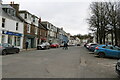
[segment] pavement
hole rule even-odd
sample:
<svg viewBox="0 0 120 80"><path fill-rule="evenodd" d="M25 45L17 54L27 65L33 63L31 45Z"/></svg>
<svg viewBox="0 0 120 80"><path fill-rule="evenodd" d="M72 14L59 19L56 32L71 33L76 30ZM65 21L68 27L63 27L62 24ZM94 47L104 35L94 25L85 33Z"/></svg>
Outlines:
<svg viewBox="0 0 120 80"><path fill-rule="evenodd" d="M20 49L20 52L27 51L37 50L35 49L37 48L28 48L27 50L25 49Z"/></svg>

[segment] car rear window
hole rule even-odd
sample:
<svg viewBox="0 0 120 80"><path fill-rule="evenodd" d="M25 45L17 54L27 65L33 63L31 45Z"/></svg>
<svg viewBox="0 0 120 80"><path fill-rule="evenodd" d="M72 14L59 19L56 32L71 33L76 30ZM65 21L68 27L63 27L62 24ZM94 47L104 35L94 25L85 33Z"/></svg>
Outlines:
<svg viewBox="0 0 120 80"><path fill-rule="evenodd" d="M101 47L104 48L106 48L106 46Z"/></svg>
<svg viewBox="0 0 120 80"><path fill-rule="evenodd" d="M98 44L91 44L91 46L96 45Z"/></svg>

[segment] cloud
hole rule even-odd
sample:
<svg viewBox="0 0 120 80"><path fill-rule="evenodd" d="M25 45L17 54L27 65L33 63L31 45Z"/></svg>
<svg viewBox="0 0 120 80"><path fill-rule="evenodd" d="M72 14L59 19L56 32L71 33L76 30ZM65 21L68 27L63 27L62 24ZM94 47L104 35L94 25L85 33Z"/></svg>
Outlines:
<svg viewBox="0 0 120 80"><path fill-rule="evenodd" d="M61 0L48 0L50 1L46 0L28 0L30 1L26 0L15 0L15 4L16 3L18 2L20 5L20 9L24 10L24 9L29 11L31 13L37 16L42 18L43 21L48 21L52 23L54 25L58 27L63 27L65 31L70 33L74 35L75 34L87 34L88 32L88 26L86 22L87 17L88 19L88 13L90 1L86 2L78 0L68 0L70 1L66 0L62 1L64 0L59 1ZM7 0L8 3L9 0Z"/></svg>

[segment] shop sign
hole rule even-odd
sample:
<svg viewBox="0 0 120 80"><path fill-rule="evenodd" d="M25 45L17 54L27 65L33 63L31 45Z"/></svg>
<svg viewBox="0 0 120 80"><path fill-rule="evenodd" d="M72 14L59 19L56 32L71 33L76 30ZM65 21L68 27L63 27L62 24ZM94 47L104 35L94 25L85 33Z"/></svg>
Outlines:
<svg viewBox="0 0 120 80"><path fill-rule="evenodd" d="M22 34L18 33L11 32L7 31L3 31L3 34L5 34L17 36L22 36Z"/></svg>

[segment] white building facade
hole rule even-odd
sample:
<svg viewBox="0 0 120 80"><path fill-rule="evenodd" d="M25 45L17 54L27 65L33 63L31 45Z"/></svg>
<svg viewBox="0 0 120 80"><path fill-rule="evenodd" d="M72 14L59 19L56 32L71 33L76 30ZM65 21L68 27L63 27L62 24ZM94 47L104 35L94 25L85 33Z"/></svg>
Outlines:
<svg viewBox="0 0 120 80"><path fill-rule="evenodd" d="M21 49L23 48L23 27L24 25L22 21L17 17L16 18L16 13L15 9L8 4L2 4L2 6L0 10L0 12L2 12L0 16L0 43L8 43L17 47Z"/></svg>

